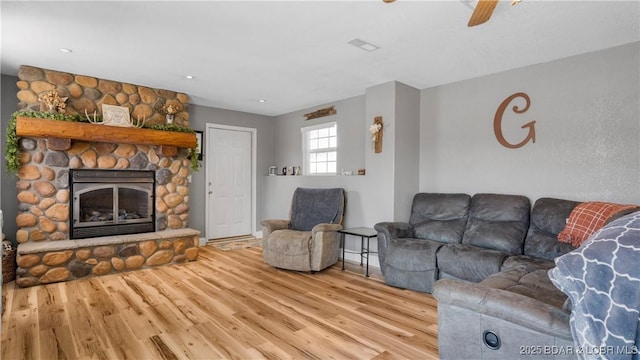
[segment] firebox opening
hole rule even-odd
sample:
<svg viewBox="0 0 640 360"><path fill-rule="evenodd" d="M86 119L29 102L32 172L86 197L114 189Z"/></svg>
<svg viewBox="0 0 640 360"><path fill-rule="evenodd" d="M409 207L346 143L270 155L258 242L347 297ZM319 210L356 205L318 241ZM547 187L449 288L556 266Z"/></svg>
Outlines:
<svg viewBox="0 0 640 360"><path fill-rule="evenodd" d="M106 170L70 169L70 189L73 203L71 207L71 239L78 239L102 236L131 234L155 231L155 172L143 170Z"/></svg>

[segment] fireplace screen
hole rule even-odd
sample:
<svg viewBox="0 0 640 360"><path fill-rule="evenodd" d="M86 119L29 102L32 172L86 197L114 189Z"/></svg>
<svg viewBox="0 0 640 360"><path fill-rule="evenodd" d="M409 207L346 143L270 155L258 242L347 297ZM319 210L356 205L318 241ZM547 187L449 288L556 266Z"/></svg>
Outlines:
<svg viewBox="0 0 640 360"><path fill-rule="evenodd" d="M155 215L154 201L155 175L154 171L112 170L75 170L70 170L71 188L73 202L72 213L71 238L75 239L102 236L149 232L154 231Z"/></svg>

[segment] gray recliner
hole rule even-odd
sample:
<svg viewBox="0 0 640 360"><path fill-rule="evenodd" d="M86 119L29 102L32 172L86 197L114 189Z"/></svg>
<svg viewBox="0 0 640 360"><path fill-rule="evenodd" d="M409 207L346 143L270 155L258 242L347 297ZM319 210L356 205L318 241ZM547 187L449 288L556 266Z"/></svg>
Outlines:
<svg viewBox="0 0 640 360"><path fill-rule="evenodd" d="M436 263L436 255L440 248L447 244L456 244L462 241L463 233L466 225L471 197L466 194L419 193L414 196L409 222L385 222L376 224L375 228L378 232L378 244L380 264L385 283L393 286L412 289L424 292L431 292L433 285L438 278L438 271Z"/></svg>
<svg viewBox="0 0 640 360"><path fill-rule="evenodd" d="M409 222L383 222L375 225L378 235L379 260L385 283L394 286L425 292L431 292L437 279L450 278L478 282L501 270L501 265L509 256L522 254L522 248L529 222L530 203L527 197L518 195L496 194L476 194L472 197L466 194L426 193L419 193L414 196Z"/></svg>
<svg viewBox="0 0 640 360"><path fill-rule="evenodd" d="M300 271L320 271L336 263L339 259L341 237L337 231L342 229L342 225L345 205L345 191L341 188L297 188L293 195L289 220L279 220L271 219L262 221L263 229L263 258L266 263L277 268Z"/></svg>

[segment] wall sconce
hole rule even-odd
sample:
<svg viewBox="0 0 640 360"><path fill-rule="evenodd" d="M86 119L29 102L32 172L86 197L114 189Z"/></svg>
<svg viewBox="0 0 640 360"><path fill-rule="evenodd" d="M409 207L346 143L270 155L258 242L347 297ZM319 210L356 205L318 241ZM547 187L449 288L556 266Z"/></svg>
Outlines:
<svg viewBox="0 0 640 360"><path fill-rule="evenodd" d="M374 144L374 153L382 153L382 144L383 128L382 117L378 116L374 118L374 122L369 128L371 135L371 139Z"/></svg>

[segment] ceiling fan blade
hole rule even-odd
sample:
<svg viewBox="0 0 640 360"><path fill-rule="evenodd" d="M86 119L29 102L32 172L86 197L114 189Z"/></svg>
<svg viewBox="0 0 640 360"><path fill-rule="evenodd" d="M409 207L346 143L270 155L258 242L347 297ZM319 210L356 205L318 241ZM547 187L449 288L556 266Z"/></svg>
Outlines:
<svg viewBox="0 0 640 360"><path fill-rule="evenodd" d="M470 19L468 23L468 27L479 25L489 20L499 0L479 0Z"/></svg>

